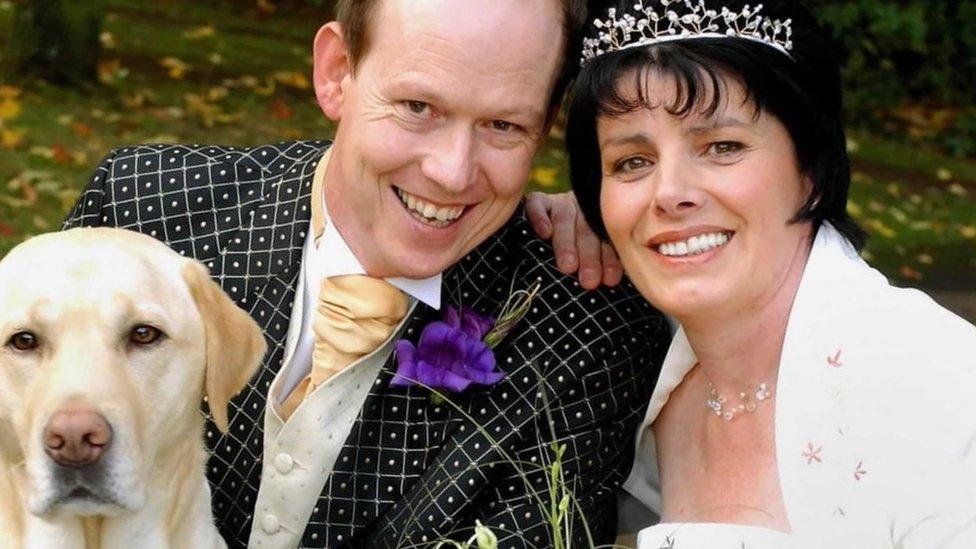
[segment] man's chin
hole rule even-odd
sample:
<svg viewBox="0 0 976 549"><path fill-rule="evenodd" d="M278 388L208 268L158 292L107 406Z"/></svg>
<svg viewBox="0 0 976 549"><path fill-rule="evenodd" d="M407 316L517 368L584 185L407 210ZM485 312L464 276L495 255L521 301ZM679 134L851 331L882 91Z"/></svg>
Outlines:
<svg viewBox="0 0 976 549"><path fill-rule="evenodd" d="M442 273L454 265L465 255L462 250L455 250L453 243L446 246L432 246L430 242L418 242L411 239L396 239L394 246L388 249L394 253L385 256L386 272L378 275L387 278L404 278L418 280L426 279Z"/></svg>

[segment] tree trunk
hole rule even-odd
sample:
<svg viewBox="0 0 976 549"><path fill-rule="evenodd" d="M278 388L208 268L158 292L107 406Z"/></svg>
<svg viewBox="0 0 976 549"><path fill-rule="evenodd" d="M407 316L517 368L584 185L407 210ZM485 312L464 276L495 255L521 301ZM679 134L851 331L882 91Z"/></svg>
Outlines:
<svg viewBox="0 0 976 549"><path fill-rule="evenodd" d="M97 67L100 51L100 36L105 13L104 0L24 0L16 5L8 46L8 67L16 78L39 77L57 84L76 85L97 82Z"/></svg>

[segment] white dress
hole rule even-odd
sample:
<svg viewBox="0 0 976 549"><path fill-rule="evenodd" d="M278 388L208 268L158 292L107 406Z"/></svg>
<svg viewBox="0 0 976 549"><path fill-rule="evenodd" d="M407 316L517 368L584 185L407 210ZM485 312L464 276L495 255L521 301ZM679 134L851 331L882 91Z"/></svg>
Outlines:
<svg viewBox="0 0 976 549"><path fill-rule="evenodd" d="M789 318L775 391L775 433L779 477L791 534L755 527L720 524L656 524L639 532L638 549L802 547L859 548L976 548L976 328L941 307L919 291L893 288L881 274L867 266L834 228L825 223L817 235ZM679 328L668 354L638 437L635 465L623 488L659 516L662 506L655 443L650 427L672 392L697 361L683 330Z"/></svg>

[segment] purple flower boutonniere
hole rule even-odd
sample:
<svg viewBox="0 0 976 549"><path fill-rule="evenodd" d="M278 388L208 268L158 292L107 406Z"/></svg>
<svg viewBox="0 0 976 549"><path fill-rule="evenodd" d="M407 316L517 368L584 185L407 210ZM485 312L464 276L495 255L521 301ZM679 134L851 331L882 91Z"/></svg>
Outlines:
<svg viewBox="0 0 976 549"><path fill-rule="evenodd" d="M403 387L417 385L457 393L464 391L472 384L488 386L495 385L505 377L505 373L496 370L496 361L493 350L527 312L539 288L537 283L532 289L515 293L510 297L497 321L465 307L459 310L449 306L443 320L430 323L424 328L417 346L404 338L395 343L398 367L396 373L391 382L391 386Z"/></svg>

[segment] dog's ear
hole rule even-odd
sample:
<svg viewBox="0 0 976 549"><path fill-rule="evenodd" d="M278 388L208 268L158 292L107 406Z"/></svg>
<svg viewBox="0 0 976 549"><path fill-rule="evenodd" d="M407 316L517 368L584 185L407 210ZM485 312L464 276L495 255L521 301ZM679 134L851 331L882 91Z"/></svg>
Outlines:
<svg viewBox="0 0 976 549"><path fill-rule="evenodd" d="M229 400L245 386L260 365L266 350L266 344L261 330L254 320L243 310L238 307L210 277L205 267L194 261L189 261L183 269L183 276L190 289L204 323L206 335L206 353L207 363L205 381L205 391L214 423L224 433L229 429L228 410Z"/></svg>

